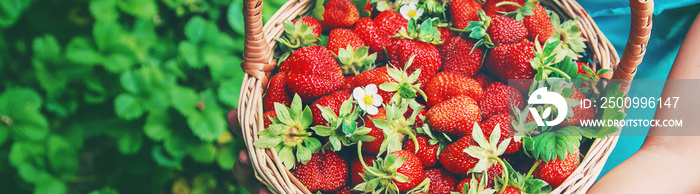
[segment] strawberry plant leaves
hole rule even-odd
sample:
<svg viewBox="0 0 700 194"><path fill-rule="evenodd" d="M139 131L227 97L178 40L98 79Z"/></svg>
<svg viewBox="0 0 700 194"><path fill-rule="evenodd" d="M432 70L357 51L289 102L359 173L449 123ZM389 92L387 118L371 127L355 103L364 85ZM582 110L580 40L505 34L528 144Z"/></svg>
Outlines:
<svg viewBox="0 0 700 194"><path fill-rule="evenodd" d="M32 46L34 53L34 58L45 61L56 61L59 57L61 53L61 48L58 42L54 36L50 34L34 39Z"/></svg>
<svg viewBox="0 0 700 194"><path fill-rule="evenodd" d="M231 1L227 11L227 20L229 25L233 30L236 34L242 35L245 33L244 30L244 24L242 8L242 1Z"/></svg>
<svg viewBox="0 0 700 194"><path fill-rule="evenodd" d="M33 2L33 0L18 1L14 0L2 0L0 4L0 10L2 10L0 17L0 27L5 28L10 26L14 24L19 18L24 10L28 8Z"/></svg>
<svg viewBox="0 0 700 194"><path fill-rule="evenodd" d="M198 69L202 68L206 64L199 62L201 61L200 56L199 49L195 44L188 41L183 41L179 43L178 49L179 53L182 58L186 63L186 64L192 68Z"/></svg>
<svg viewBox="0 0 700 194"><path fill-rule="evenodd" d="M192 147L189 151L190 156L196 161L202 163L209 163L213 162L216 157L216 149L213 144L209 143L200 143L199 145Z"/></svg>
<svg viewBox="0 0 700 194"><path fill-rule="evenodd" d="M581 138L581 135L578 127L574 126L568 126L555 131L551 131L545 132L533 138L534 142L534 150L532 151L534 159L541 159L546 162L559 158L566 158L567 153L573 153L575 149L579 147Z"/></svg>
<svg viewBox="0 0 700 194"><path fill-rule="evenodd" d="M142 102L142 100L135 96L126 93L122 93L115 98L115 111L118 116L123 119L128 120L132 120L141 117L144 112L144 108Z"/></svg>
<svg viewBox="0 0 700 194"><path fill-rule="evenodd" d="M94 65L99 63L103 61L104 59L100 53L95 50L89 40L83 37L76 37L71 40L66 47L66 56L70 61L81 64L90 65Z"/></svg>
<svg viewBox="0 0 700 194"><path fill-rule="evenodd" d="M217 92L219 100L226 105L233 107L234 109L237 108L241 85L242 85L242 77L235 77L222 82L220 85Z"/></svg>
<svg viewBox="0 0 700 194"><path fill-rule="evenodd" d="M93 17L98 20L115 20L119 18L119 13L116 8L116 0L92 0L89 6L89 10Z"/></svg>
<svg viewBox="0 0 700 194"><path fill-rule="evenodd" d="M47 136L49 132L47 119L38 111L42 104L42 99L34 90L22 88L9 88L0 95L0 130L9 131L15 140L41 140Z"/></svg>
<svg viewBox="0 0 700 194"><path fill-rule="evenodd" d="M103 62L104 67L109 71L115 73L121 72L128 69L135 64L135 62L131 56L125 54L119 53L113 53L109 55L108 55L104 61Z"/></svg>
<svg viewBox="0 0 700 194"><path fill-rule="evenodd" d="M152 18L157 12L157 4L153 1L155 0L120 0L117 4L121 11L125 12L131 15L142 18Z"/></svg>
<svg viewBox="0 0 700 194"><path fill-rule="evenodd" d="M223 149L220 149L216 157L217 164L224 170L231 170L233 167L238 157L239 150L241 149L240 146L236 145L236 143L231 143L224 145Z"/></svg>
<svg viewBox="0 0 700 194"><path fill-rule="evenodd" d="M37 182L36 186L34 189L34 193L37 194L63 194L68 192L67 185L63 182L54 178L52 178L39 182Z"/></svg>
<svg viewBox="0 0 700 194"><path fill-rule="evenodd" d="M186 23L184 31L185 36L194 43L197 43L201 41L205 33L206 27L205 29L206 21L200 16L194 16Z"/></svg>
<svg viewBox="0 0 700 194"><path fill-rule="evenodd" d="M174 87L170 92L172 102L172 106L179 112L184 116L188 116L195 113L197 104L199 100L199 96L193 89L184 87Z"/></svg>
<svg viewBox="0 0 700 194"><path fill-rule="evenodd" d="M122 154L127 155L134 154L138 152L141 147L143 140L142 134L138 131L129 131L125 133L118 139L117 144L118 149Z"/></svg>
<svg viewBox="0 0 700 194"><path fill-rule="evenodd" d="M320 21L323 21L323 14L325 10L324 6L325 0L316 0L315 3L315 5L312 11L311 16L315 18Z"/></svg>
<svg viewBox="0 0 700 194"><path fill-rule="evenodd" d="M119 47L120 43L118 38L122 36L122 27L115 22L110 20L104 21L99 20L94 24L93 31L94 40L98 50L104 52L108 51L114 48Z"/></svg>
<svg viewBox="0 0 700 194"><path fill-rule="evenodd" d="M33 183L48 179L52 177L49 173L44 170L48 166L43 158L46 154L46 150L44 145L37 142L20 141L13 144L10 150L9 157L9 161L11 165L17 168L20 177L24 180L28 182Z"/></svg>
<svg viewBox="0 0 700 194"><path fill-rule="evenodd" d="M103 188L98 190L94 190L87 194L119 194L118 190L115 189L111 187L105 187Z"/></svg>
<svg viewBox="0 0 700 194"><path fill-rule="evenodd" d="M167 155L166 151L164 151L163 146L159 145L155 146L154 146L151 152L152 157L159 166L161 166L176 169L182 169L181 162L183 158L184 157L180 156L176 157Z"/></svg>
<svg viewBox="0 0 700 194"><path fill-rule="evenodd" d="M46 143L47 155L48 160L52 173L57 174L63 176L73 176L78 170L79 165L77 151L71 144L68 140L60 136L56 135L53 135L48 138Z"/></svg>
<svg viewBox="0 0 700 194"><path fill-rule="evenodd" d="M225 123L223 119L224 114L219 111L202 111L188 116L187 122L193 133L202 140L205 141L210 142L217 139L222 132L224 131L225 127Z"/></svg>

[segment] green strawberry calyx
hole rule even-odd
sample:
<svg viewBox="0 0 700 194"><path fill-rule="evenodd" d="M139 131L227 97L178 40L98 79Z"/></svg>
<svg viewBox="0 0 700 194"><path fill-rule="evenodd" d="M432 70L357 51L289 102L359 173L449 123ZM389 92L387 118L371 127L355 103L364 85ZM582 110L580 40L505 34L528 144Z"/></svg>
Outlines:
<svg viewBox="0 0 700 194"><path fill-rule="evenodd" d="M586 46L585 41L588 40L582 37L582 33L578 24L578 18L571 20L567 20L560 23L559 15L553 12L550 12L549 15L553 25L555 29L561 36L562 44L561 43L560 48L565 51L560 53L559 59L563 59L565 55L575 60L577 60L582 57L581 53L585 51Z"/></svg>
<svg viewBox="0 0 700 194"><path fill-rule="evenodd" d="M434 131L430 129L430 125L425 124L420 128L416 129L417 133L423 134L427 135L430 139L428 140L428 144L431 145L438 145L438 150L436 155L439 156L443 149L452 142L452 139L446 133ZM424 117L420 119L424 120Z"/></svg>
<svg viewBox="0 0 700 194"><path fill-rule="evenodd" d="M369 54L369 47L365 47L367 46L357 48L357 50L353 49L351 45L347 45L347 48L340 48L336 57L339 61L341 65L340 66L344 74L349 75L356 75L360 73L374 68L374 63L377 57L376 53Z"/></svg>
<svg viewBox="0 0 700 194"><path fill-rule="evenodd" d="M451 29L454 31L464 33L468 33L468 38L475 39L477 41L471 51L472 52L479 47L484 47L488 49L491 49L495 47L495 45L487 32L489 26L492 19L486 15L484 11L478 11L477 13L479 17L479 21L473 21L469 22L467 27L463 29Z"/></svg>
<svg viewBox="0 0 700 194"><path fill-rule="evenodd" d="M535 45L534 54L534 58L529 61L533 69L537 71L536 75L534 77L535 81L540 80L544 80L548 78L551 73L555 73L559 76L568 79L566 80L571 80L571 77L567 73L556 67L555 63L556 64L560 62L567 62L566 58L558 60L558 53L562 52L562 50L558 49L559 45L563 42L559 38L560 34L556 34L551 37L542 46L538 41L534 41ZM569 57L568 61L572 61Z"/></svg>
<svg viewBox="0 0 700 194"><path fill-rule="evenodd" d="M403 71L391 66L387 69L387 74L397 82L390 82L381 84L379 88L387 92L395 92L389 102L391 104L399 104L403 102L403 101L415 99L417 97L416 93L420 94L427 101L427 95L420 89L421 83L417 82L421 72L421 68L417 69L410 75L406 72L413 62L415 55L412 55L406 63L403 69Z"/></svg>
<svg viewBox="0 0 700 194"><path fill-rule="evenodd" d="M310 109L307 105L302 111L302 105L301 98L296 94L289 108L279 103L274 104L277 117L271 118L272 123L267 129L258 132L260 139L256 140L253 145L262 148L274 148L277 152L280 158L287 169L293 168L297 162L305 164L311 159L311 155L319 151L321 144L318 139L311 137L312 133L307 130L314 120Z"/></svg>
<svg viewBox="0 0 700 194"><path fill-rule="evenodd" d="M395 194L399 193L399 189L394 181L402 183L410 181L407 176L397 172L398 168L402 166L406 160L406 158L398 158L398 154L388 154L383 158L379 157L374 161L372 166L368 166L363 159L361 148L363 142L358 142L358 148L357 152L359 160L365 172L364 174L360 174L364 181L353 188L354 191L370 193L391 193Z"/></svg>
<svg viewBox="0 0 700 194"><path fill-rule="evenodd" d="M532 175L537 166L543 162L539 159L533 166L530 170L527 175L518 172L514 170L510 164L506 161L504 162L510 174L509 175L510 180L508 181L508 185L499 184L506 181L500 177L496 177L495 188L513 187L519 191L523 193L534 194L541 194L550 193L551 189L548 185L548 183L540 179L535 179Z"/></svg>
<svg viewBox="0 0 700 194"><path fill-rule="evenodd" d="M382 129L384 134L385 139L381 144L379 154L386 152L391 153L395 151L402 150L403 143L402 143L406 135L410 137L414 143L416 153L419 149L419 144L417 140L415 132L412 129L414 128L415 120L419 112L423 108L422 106L413 108L413 111L410 117L407 118L403 116L408 110L409 103L404 103L400 105L395 105L393 104L384 106L386 111L386 120L380 119L371 119L377 128Z"/></svg>
<svg viewBox="0 0 700 194"><path fill-rule="evenodd" d="M357 121L360 117L360 112L358 107L354 107L354 103L353 97L351 97L342 103L337 116L330 108L317 105L321 111L321 115L331 126L319 125L311 127L317 135L324 137L329 137L328 142L321 149L330 146L330 149L334 151L340 151L343 146L348 146L353 145L360 141L371 141L375 139L374 137L367 135L372 129L362 126L358 127L358 123Z"/></svg>
<svg viewBox="0 0 700 194"><path fill-rule="evenodd" d="M486 173L482 173L481 178L477 179L473 173L472 177L469 182L464 184L462 191L456 192L450 192L453 194L492 194L496 193L497 190L492 188L488 188L486 180L488 180L486 176L488 174Z"/></svg>
<svg viewBox="0 0 700 194"><path fill-rule="evenodd" d="M281 37L275 38L279 44L279 48L283 51L279 58L280 62L285 60L295 50L303 47L316 45L317 40L318 42L318 37L312 33L315 26L310 26L304 23L300 20L295 23L288 20L283 22L284 33Z"/></svg>
<svg viewBox="0 0 700 194"><path fill-rule="evenodd" d="M508 171L502 159L499 158L506 150L512 139L511 137L504 140L499 144L498 144L501 134L501 128L499 123L494 128L488 140L486 139L478 123L475 122L472 133L472 137L479 146L470 146L462 151L472 157L480 159L471 171L471 172L480 173L486 172L490 167L497 164L503 166L503 176L505 180L504 185L508 185ZM500 194L506 189L502 188Z"/></svg>
<svg viewBox="0 0 700 194"><path fill-rule="evenodd" d="M539 0L526 0L523 5L521 5L517 3L509 1L505 1L497 3L496 6L510 5L518 7L519 8L514 11L510 12L498 12L501 14L512 18L518 21L522 21L525 17L526 16L534 15L534 13L533 9L537 9L537 6L533 3L539 2Z"/></svg>
<svg viewBox="0 0 700 194"><path fill-rule="evenodd" d="M417 21L415 19L411 18L408 23L406 27L402 27L399 31L394 37L402 38L403 39L415 40L436 45L442 44L445 41L440 37L440 33L437 27L440 23L438 18L424 20L422 24L417 24ZM435 25L433 25L433 20L436 20Z"/></svg>

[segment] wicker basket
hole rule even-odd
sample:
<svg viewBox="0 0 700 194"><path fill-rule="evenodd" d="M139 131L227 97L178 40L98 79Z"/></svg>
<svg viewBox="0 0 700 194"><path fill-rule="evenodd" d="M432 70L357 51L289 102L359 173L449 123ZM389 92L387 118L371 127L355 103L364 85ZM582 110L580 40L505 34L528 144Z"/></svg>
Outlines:
<svg viewBox="0 0 700 194"><path fill-rule="evenodd" d="M283 32L282 22L303 15L309 14L315 1L307 0L290 1L285 4L263 26L262 15L263 0L244 0L245 6L243 11L245 16L245 44L244 61L241 66L245 72L238 105L238 117L243 135L257 179L266 185L274 193L310 193L282 164L278 157L277 153L271 150L254 147L253 143L259 138L257 132L263 130L263 113L262 98L271 72L275 69L276 61L273 57L275 45L274 37L280 36ZM646 45L649 39L652 24L653 0L630 0L631 14L631 29L628 41L621 59L611 43L607 39L584 9L576 2L572 0L543 0L541 4L564 18L570 18L579 17L578 21L584 36L588 40L587 45L593 62L598 65L593 69L602 68L615 70L601 77L608 79L623 79L621 91L626 92L646 51ZM595 181L618 140L618 136L609 136L594 141L577 169L562 185L554 189L552 193L584 193Z"/></svg>

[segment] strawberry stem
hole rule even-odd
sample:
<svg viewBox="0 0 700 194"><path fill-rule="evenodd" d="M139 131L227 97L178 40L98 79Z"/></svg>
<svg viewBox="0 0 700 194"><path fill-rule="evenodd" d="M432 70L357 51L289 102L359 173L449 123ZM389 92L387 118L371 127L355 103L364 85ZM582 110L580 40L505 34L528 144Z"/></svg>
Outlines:
<svg viewBox="0 0 700 194"><path fill-rule="evenodd" d="M515 6L519 8L523 8L522 7L520 4L514 2L508 1L502 1L504 2L500 2L494 5L497 7L499 7L505 5L510 5Z"/></svg>
<svg viewBox="0 0 700 194"><path fill-rule="evenodd" d="M502 167L503 171L502 175L504 180L503 185L501 189L498 194L503 194L503 193L508 185L509 179L509 174L508 169L503 160L496 156L494 156L492 155L487 158L492 159L493 159L497 161Z"/></svg>
<svg viewBox="0 0 700 194"><path fill-rule="evenodd" d="M414 133L409 130L405 128L400 128L396 130L398 131L407 134L411 138L414 143L415 151L414 153L417 153L420 147L417 139Z"/></svg>
<svg viewBox="0 0 700 194"><path fill-rule="evenodd" d="M570 80L571 80L571 77L564 72L559 69L553 67L547 66L545 66L544 69L549 70L555 72L560 75L562 75L565 79Z"/></svg>
<svg viewBox="0 0 700 194"><path fill-rule="evenodd" d="M542 160L538 160L531 168L528 172L528 175L527 173L526 177L530 177L534 172L537 167L542 163Z"/></svg>
<svg viewBox="0 0 700 194"><path fill-rule="evenodd" d="M386 176L379 173L375 172L368 167L364 161L362 154L361 148L362 146L362 141L360 141L359 140L357 148L358 147L357 151L359 160L362 166L363 166L363 170L367 173L369 173L377 177L386 177Z"/></svg>

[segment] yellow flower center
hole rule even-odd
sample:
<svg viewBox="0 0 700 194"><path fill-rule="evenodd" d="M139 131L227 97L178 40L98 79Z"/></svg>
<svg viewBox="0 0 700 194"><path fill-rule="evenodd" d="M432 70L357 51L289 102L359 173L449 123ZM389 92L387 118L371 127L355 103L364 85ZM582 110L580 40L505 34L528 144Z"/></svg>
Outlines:
<svg viewBox="0 0 700 194"><path fill-rule="evenodd" d="M408 14L406 15L410 18L412 18L416 17L417 13L417 11L415 10L409 10Z"/></svg>
<svg viewBox="0 0 700 194"><path fill-rule="evenodd" d="M366 96L362 98L363 102L368 106L373 106L374 99L372 95L364 95Z"/></svg>

